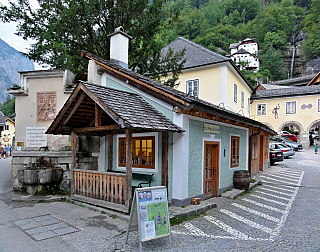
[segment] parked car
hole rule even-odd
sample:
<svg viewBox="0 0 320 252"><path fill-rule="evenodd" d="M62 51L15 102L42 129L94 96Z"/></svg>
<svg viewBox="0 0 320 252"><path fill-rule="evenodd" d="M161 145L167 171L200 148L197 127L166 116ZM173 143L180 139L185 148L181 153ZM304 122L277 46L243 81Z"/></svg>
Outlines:
<svg viewBox="0 0 320 252"><path fill-rule="evenodd" d="M276 162L280 162L284 160L284 156L282 151L279 149L274 149L270 148L270 164L272 165Z"/></svg>
<svg viewBox="0 0 320 252"><path fill-rule="evenodd" d="M295 154L295 153L294 149L284 143L275 142L271 142L269 145L270 148L275 149L279 149L283 152L284 158L288 158L290 156L294 156Z"/></svg>
<svg viewBox="0 0 320 252"><path fill-rule="evenodd" d="M299 141L298 140L296 136L297 135L289 134L283 134L280 136L288 138L295 142Z"/></svg>
<svg viewBox="0 0 320 252"><path fill-rule="evenodd" d="M271 137L270 140L276 142L284 143L292 147L295 151L302 150L303 148L302 144L295 142L288 138L284 137Z"/></svg>

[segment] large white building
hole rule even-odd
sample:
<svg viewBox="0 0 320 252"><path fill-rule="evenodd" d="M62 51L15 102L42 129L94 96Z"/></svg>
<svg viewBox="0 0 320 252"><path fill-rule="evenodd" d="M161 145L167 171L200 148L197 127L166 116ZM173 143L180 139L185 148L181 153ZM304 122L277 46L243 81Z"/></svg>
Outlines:
<svg viewBox="0 0 320 252"><path fill-rule="evenodd" d="M257 42L253 39L248 38L238 43L230 44L230 57L236 64L241 70L244 69L253 71L257 72L259 70L260 66L260 60L258 56L257 56L259 48L259 46Z"/></svg>

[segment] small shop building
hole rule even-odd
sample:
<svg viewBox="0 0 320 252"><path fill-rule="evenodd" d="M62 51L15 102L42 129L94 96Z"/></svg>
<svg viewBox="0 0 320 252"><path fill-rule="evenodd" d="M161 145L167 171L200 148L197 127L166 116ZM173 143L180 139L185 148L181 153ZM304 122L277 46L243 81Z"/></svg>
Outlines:
<svg viewBox="0 0 320 252"><path fill-rule="evenodd" d="M154 186L163 185L167 187L169 200L176 206L185 206L191 204L191 199L197 197L203 199L219 196L225 190L233 187L233 175L235 170L248 170L255 173L269 166L269 136L276 133L262 123L161 84L126 68L127 58L121 58L109 61L84 51L81 56L89 60L87 75L89 81L80 81L48 129L46 133L57 135L71 135L71 191L73 198L109 207L127 212L132 195L132 189L142 183ZM99 151L94 153L97 158L97 165L94 170L82 167L77 161L79 148L79 139L85 137L95 137ZM127 37L121 30L111 35ZM125 64L119 64L113 63L120 61Z"/></svg>

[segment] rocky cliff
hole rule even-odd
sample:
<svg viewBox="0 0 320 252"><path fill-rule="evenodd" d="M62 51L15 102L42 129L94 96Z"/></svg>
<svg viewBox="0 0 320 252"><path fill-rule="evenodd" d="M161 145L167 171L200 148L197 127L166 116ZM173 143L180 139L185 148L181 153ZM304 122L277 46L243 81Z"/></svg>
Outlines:
<svg viewBox="0 0 320 252"><path fill-rule="evenodd" d="M33 61L28 59L27 57L22 55L21 53L10 46L0 38L0 103L2 103L8 98L7 88L12 87L14 84L19 85L19 76L18 71L29 71L34 70L34 66Z"/></svg>

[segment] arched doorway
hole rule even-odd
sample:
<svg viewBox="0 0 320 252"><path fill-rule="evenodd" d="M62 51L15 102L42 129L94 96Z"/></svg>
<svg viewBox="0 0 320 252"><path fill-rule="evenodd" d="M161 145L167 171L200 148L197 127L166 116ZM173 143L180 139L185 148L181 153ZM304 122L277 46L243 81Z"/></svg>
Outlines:
<svg viewBox="0 0 320 252"><path fill-rule="evenodd" d="M310 134L311 132L314 139L315 140L319 140L319 131L320 123L320 119L316 120L309 125L307 129L307 133Z"/></svg>
<svg viewBox="0 0 320 252"><path fill-rule="evenodd" d="M278 134L281 135L283 131L290 131L292 133L296 134L298 139L298 142L301 142L302 134L303 130L303 126L298 122L294 121L288 121L286 122L285 122L279 127Z"/></svg>

